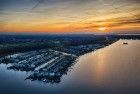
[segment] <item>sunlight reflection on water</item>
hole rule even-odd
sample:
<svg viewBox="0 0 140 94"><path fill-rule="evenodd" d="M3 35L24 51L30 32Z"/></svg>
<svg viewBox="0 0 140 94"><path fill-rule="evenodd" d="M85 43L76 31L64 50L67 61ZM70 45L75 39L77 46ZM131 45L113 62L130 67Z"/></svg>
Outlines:
<svg viewBox="0 0 140 94"><path fill-rule="evenodd" d="M113 93L124 93L124 92L128 94L139 94L140 92L140 74L139 76L140 70L140 58L139 60L140 54L139 52L140 48L140 41L138 40L119 40L119 41L107 47L100 49L95 52L90 53L85 55L80 58L78 63L74 66L74 70L71 76L72 77L76 78L76 82L80 84L86 84L86 86L90 86L91 87L96 86L94 87L100 90L103 91L102 93L108 92L112 94ZM129 45L124 45L123 42L127 42L128 44Z"/></svg>

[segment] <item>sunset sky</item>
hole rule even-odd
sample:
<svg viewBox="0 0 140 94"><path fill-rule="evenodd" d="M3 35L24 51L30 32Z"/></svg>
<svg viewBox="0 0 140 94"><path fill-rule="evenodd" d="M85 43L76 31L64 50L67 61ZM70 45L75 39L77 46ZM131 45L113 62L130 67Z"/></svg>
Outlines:
<svg viewBox="0 0 140 94"><path fill-rule="evenodd" d="M102 32L115 32L136 33L140 33L140 0L0 0L0 32L22 32L47 33L67 33L71 32L75 33L80 32L78 33L85 32L91 32L95 33Z"/></svg>

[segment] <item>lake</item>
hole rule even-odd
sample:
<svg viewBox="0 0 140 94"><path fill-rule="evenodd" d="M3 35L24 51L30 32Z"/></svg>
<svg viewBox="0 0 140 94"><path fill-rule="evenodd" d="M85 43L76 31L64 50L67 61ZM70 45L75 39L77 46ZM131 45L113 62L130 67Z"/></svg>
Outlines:
<svg viewBox="0 0 140 94"><path fill-rule="evenodd" d="M25 79L30 73L23 72L10 70L7 70L7 65L1 64L0 67L0 94L140 94L140 44L140 40L120 40L106 47L84 55L80 57L77 61L74 66L72 66L70 70L67 74L62 77L61 82L57 84L43 83L44 82L25 80ZM124 42L129 43L127 44L123 44Z"/></svg>

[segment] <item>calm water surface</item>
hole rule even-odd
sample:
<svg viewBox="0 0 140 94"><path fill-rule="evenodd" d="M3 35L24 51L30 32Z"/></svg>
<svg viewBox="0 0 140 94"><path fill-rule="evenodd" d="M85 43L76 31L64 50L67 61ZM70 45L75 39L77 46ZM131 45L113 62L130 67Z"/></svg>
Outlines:
<svg viewBox="0 0 140 94"><path fill-rule="evenodd" d="M11 70L7 70L6 67L8 65L0 65L0 94L140 94L140 40L120 40L115 43L109 46L87 54L80 57L78 61L72 68L68 73L68 74L63 76L60 83L58 84L49 84L41 82L36 81L32 82L28 80L24 80L28 75L30 75L25 72L16 72ZM128 45L124 45L123 42L128 42Z"/></svg>

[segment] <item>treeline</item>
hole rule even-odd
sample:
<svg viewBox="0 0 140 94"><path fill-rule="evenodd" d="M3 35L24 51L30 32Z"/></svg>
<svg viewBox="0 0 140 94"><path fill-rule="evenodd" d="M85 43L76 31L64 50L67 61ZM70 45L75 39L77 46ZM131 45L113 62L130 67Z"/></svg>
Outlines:
<svg viewBox="0 0 140 94"><path fill-rule="evenodd" d="M13 53L25 51L37 50L40 49L50 48L53 47L49 44L51 43L45 42L37 42L31 43L27 42L29 43L20 43L6 44L0 45L0 56L10 54L11 53L12 54Z"/></svg>

